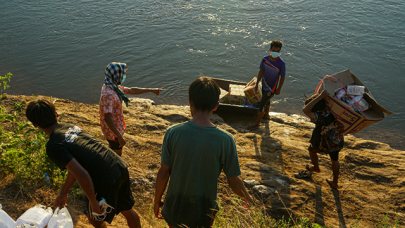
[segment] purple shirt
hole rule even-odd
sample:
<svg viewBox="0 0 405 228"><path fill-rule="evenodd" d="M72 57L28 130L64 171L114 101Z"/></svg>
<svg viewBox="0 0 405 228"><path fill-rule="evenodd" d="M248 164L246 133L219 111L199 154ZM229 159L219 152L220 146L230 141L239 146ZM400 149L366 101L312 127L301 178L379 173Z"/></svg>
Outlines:
<svg viewBox="0 0 405 228"><path fill-rule="evenodd" d="M261 62L260 67L264 72L263 74L262 81L263 90L268 91L274 92L275 90L280 76L285 76L285 64L283 60L279 57L274 61L270 61L270 55L265 57L264 57Z"/></svg>

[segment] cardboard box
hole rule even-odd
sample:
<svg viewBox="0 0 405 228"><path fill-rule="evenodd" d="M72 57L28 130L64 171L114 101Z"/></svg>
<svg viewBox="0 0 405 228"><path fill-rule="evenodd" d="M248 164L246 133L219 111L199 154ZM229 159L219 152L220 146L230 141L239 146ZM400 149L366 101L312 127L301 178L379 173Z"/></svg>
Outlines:
<svg viewBox="0 0 405 228"><path fill-rule="evenodd" d="M219 97L219 102L222 103L229 103L229 92L221 88L220 87L220 91L221 93Z"/></svg>
<svg viewBox="0 0 405 228"><path fill-rule="evenodd" d="M252 105L253 104L260 102L262 98L262 92L260 87L257 91L255 89L255 85L252 85L244 89L244 93L248 102Z"/></svg>
<svg viewBox="0 0 405 228"><path fill-rule="evenodd" d="M256 92L254 88L257 82L257 78L255 76L250 82L246 84L244 91L247 100L251 105L253 104L261 101L262 95L261 86L261 82L259 82L258 91Z"/></svg>
<svg viewBox="0 0 405 228"><path fill-rule="evenodd" d="M245 85L241 85L231 84L229 86L229 103L232 104L241 105L245 105L246 98L245 95L244 91Z"/></svg>
<svg viewBox="0 0 405 228"><path fill-rule="evenodd" d="M257 81L257 78L256 77L252 78L246 85L245 88L249 87L250 86L255 85Z"/></svg>
<svg viewBox="0 0 405 228"><path fill-rule="evenodd" d="M366 86L348 69L347 70L337 73L329 77L327 76L321 81L315 92L319 93L325 90L332 96L325 97L327 108L337 119L341 134L354 134L363 129L384 119L385 117L384 113L388 115L393 114L381 106L376 101L369 90L365 87L365 92L363 96L367 103L372 106L368 109L360 114L349 108L347 104L333 97L335 90L349 85L355 85Z"/></svg>

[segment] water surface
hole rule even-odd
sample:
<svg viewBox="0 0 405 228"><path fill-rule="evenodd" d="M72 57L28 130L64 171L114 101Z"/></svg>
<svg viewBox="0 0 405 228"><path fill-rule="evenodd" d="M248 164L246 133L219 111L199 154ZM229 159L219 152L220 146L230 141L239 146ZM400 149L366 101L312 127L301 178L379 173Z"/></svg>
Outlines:
<svg viewBox="0 0 405 228"><path fill-rule="evenodd" d="M357 134L362 137L387 142L393 147L405 149L404 137L405 129L404 73L405 67L405 2L401 0L383 1L349 1L345 0L327 1L232 1L118 1L28 1L16 0L2 2L0 10L0 75L13 72L9 94L39 94L69 99L78 102L93 104L98 103L105 67L111 61L125 62L130 66L124 86L166 88L160 97L149 94L140 96L153 99L159 103L187 105L187 87L193 80L202 75L246 82L257 74L261 58L268 54L270 40L277 39L283 40L282 57L286 63L287 75L281 94L273 99L272 111L301 114L303 95L312 93L318 83L323 77L349 68L370 89L378 102L394 114Z"/></svg>

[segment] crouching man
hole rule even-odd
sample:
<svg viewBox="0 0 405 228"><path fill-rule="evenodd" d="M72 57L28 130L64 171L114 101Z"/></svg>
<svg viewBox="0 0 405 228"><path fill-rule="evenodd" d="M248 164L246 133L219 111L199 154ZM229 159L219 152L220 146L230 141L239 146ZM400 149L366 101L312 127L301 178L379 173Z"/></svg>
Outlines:
<svg viewBox="0 0 405 228"><path fill-rule="evenodd" d="M83 210L94 227L107 227L106 222L111 223L116 214L121 213L124 215L128 223L129 227L140 227L140 220L137 214L133 208L134 201L130 187L129 175L125 161L113 151L88 133L84 131L79 127L72 124L63 123L59 124L57 121L57 115L54 104L47 100L37 100L29 103L26 110L26 115L28 119L37 128L43 131L49 136L49 140L46 145L46 152L49 158L62 170L68 169L67 177L61 189L60 193L55 200L54 207L64 207L68 197L68 193L76 181L83 190L87 197L87 202ZM103 198L107 204L100 205L99 203Z"/></svg>
<svg viewBox="0 0 405 228"><path fill-rule="evenodd" d="M194 81L189 87L189 104L192 117L190 121L172 126L168 128L163 141L161 157L161 167L157 175L154 211L156 218L164 218L170 227L208 227L212 226L218 206L216 201L217 197L218 179L222 169L227 177L228 183L232 190L249 204L253 201L246 190L243 183L239 178L241 174L234 137L228 132L213 125L210 120L212 112L216 110L219 104L220 89L213 79L202 77ZM169 187L163 204L162 196L169 181ZM163 206L162 213L158 210Z"/></svg>

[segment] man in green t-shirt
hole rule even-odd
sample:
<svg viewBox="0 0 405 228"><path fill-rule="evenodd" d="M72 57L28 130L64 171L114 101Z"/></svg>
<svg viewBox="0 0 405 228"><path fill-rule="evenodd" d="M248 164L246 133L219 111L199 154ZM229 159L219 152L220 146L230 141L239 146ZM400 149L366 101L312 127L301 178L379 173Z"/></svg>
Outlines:
<svg viewBox="0 0 405 228"><path fill-rule="evenodd" d="M234 137L228 132L213 125L210 120L212 113L218 108L220 91L219 87L211 78L200 77L189 86L189 101L192 120L172 126L167 129L162 146L161 167L157 175L154 208L156 218L164 218L170 227L211 227L218 207L216 202L218 179L222 169L226 175L228 183L232 190L249 204L253 201L238 176L241 175ZM169 180L169 185L163 205L162 196ZM162 212L158 210L163 206Z"/></svg>

